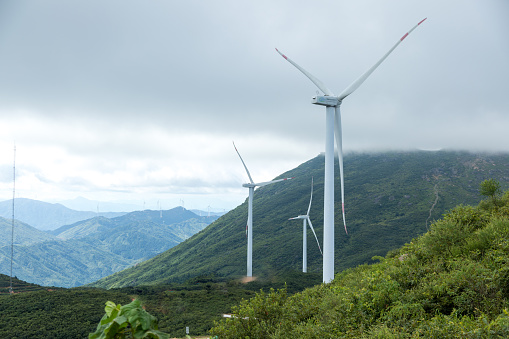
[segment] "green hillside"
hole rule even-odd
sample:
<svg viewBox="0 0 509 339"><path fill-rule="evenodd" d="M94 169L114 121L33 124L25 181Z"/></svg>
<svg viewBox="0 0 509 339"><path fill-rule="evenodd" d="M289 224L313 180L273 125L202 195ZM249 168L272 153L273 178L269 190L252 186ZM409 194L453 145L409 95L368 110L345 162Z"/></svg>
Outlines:
<svg viewBox="0 0 509 339"><path fill-rule="evenodd" d="M262 293L232 309L236 317L218 322L211 332L222 339L237 338L508 338L509 332L509 191L501 198L488 198L475 207L459 206L432 225L430 231L384 257L378 257L379 263L349 269L337 274L333 282L316 286L289 297L285 289Z"/></svg>
<svg viewBox="0 0 509 339"><path fill-rule="evenodd" d="M427 230L432 221L439 218L448 210L459 204L474 204L480 199L478 188L481 181L490 178L498 179L507 188L506 180L509 176L509 154L479 154L444 151L435 152L415 151L366 154L348 154L345 158L345 208L349 236L342 229L340 204L336 204L335 261L336 272L361 264L372 263L372 256L383 256L389 251L403 245ZM255 191L253 207L253 272L254 276L269 277L286 270L300 270L302 263L302 240L301 223L288 219L306 211L309 201L310 181L314 178L314 197L310 215L320 240L322 239L323 209L323 173L324 159L321 155L278 177L296 177L292 180L263 187ZM247 217L246 201L191 238L177 246L145 262L102 279L91 285L107 288L135 285L181 282L195 276L211 274L226 277L240 277L246 273L246 243L245 228ZM313 244L312 234L308 233L308 271L317 273L322 271L322 259L317 248ZM339 188L336 184L336 202L339 196Z"/></svg>
<svg viewBox="0 0 509 339"><path fill-rule="evenodd" d="M12 289L14 293L18 293L32 291L46 290L47 288L36 284L32 284L19 279L16 277L12 277ZM0 274L0 295L6 295L10 294L11 279L9 275Z"/></svg>

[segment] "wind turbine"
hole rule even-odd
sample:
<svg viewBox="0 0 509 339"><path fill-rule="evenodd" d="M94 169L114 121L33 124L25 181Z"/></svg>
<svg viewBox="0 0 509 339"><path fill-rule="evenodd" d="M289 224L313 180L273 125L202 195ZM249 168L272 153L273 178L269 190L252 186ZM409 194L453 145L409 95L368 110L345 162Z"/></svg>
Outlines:
<svg viewBox="0 0 509 339"><path fill-rule="evenodd" d="M307 222L309 222L309 225L314 235L318 245L321 254L323 255L319 242L309 216L312 201L313 193L313 180L312 178L311 189L311 196L308 209L306 215L300 215L296 217L288 219L291 220L302 219L303 221L303 272L306 273L307 271L307 226Z"/></svg>
<svg viewBox="0 0 509 339"><path fill-rule="evenodd" d="M253 235L252 231L253 215L252 208L253 200L253 196L255 187L260 187L268 185L274 183L288 180L294 178L287 178L274 180L266 182L254 183L254 182L246 165L243 160L234 143L233 144L235 149L241 160L249 178L250 182L242 185L243 187L247 187L249 190L248 209L247 232L247 241L248 239L247 248L247 277L252 277L252 245Z"/></svg>
<svg viewBox="0 0 509 339"><path fill-rule="evenodd" d="M346 226L344 204L344 187L343 164L342 141L340 107L342 100L355 91L406 37L426 19L426 17L400 38L397 42L387 53L362 75L345 89L337 96L321 81L276 49L279 54L294 66L313 82L324 94L323 96L317 95L312 98L312 103L318 105L326 106L325 157L324 202L324 237L323 282L328 283L334 279L334 137L337 143L341 188L341 196L343 220L345 232L347 232Z"/></svg>

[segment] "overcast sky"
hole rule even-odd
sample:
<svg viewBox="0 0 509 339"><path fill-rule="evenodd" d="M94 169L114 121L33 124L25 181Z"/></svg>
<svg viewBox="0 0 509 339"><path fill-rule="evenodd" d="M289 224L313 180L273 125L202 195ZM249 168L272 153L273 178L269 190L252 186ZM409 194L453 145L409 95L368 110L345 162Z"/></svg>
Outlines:
<svg viewBox="0 0 509 339"><path fill-rule="evenodd" d="M185 203L185 208L231 209L245 200L248 190L240 186L248 179L231 143L235 141L255 181L266 181L324 152L325 108L309 103L317 88L274 51L275 46L338 93L376 62L400 37L424 17L429 18L405 40L356 92L342 102L344 151L450 148L509 152L509 1L503 0L275 1L244 1L94 0L80 1L55 0L35 1L0 1L0 200L12 198L13 147L16 143L16 197L53 201L84 197L92 200L146 202L146 208L168 208Z"/></svg>

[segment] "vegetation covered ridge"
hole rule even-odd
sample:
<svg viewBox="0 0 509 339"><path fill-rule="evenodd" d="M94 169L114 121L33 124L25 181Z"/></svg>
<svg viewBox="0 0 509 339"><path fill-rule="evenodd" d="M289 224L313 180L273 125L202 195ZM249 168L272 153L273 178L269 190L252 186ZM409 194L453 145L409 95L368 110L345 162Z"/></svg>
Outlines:
<svg viewBox="0 0 509 339"><path fill-rule="evenodd" d="M459 204L473 205L478 203L481 197L478 188L481 181L491 178L498 180L504 189L508 189L509 167L509 154L489 154L447 151L430 152L426 151L407 152L351 153L344 157L345 175L345 205L348 235L338 230L335 234L335 268L337 272L363 264L374 263L373 257L386 255L390 250L397 249L428 230L431 223ZM314 180L313 202L309 213L319 240L323 238L324 157L320 155L275 178L296 177L292 180L255 189L253 207L253 274L258 277L270 277L286 270L302 271L302 238L301 223L288 219L306 211L309 205L310 183ZM246 226L248 205L246 201L189 239L149 260L106 277L89 285L103 288L180 283L197 276L212 274L229 279L243 277L246 273ZM308 245L308 272L321 274L322 260L318 247ZM336 225L342 224L341 205L336 203ZM335 197L340 197L340 186L336 185ZM312 233L308 231L308 243L314 240ZM335 162L335 173L339 175L338 162Z"/></svg>
<svg viewBox="0 0 509 339"><path fill-rule="evenodd" d="M285 289L273 290L267 293L261 293L233 308L234 317L216 322L210 333L221 338L364 338L509 338L509 192L499 196L500 185L495 181L485 181L481 186L481 193L489 198L474 206L459 205L432 224L429 231L383 257L378 257L379 262L371 265L363 265L338 273L333 282L316 286L290 296Z"/></svg>
<svg viewBox="0 0 509 339"><path fill-rule="evenodd" d="M0 295L6 295L11 294L10 290L12 285L12 293L18 293L31 291L48 290L55 289L55 287L46 287L35 284L29 283L19 279L15 276L11 278L9 275L0 274Z"/></svg>

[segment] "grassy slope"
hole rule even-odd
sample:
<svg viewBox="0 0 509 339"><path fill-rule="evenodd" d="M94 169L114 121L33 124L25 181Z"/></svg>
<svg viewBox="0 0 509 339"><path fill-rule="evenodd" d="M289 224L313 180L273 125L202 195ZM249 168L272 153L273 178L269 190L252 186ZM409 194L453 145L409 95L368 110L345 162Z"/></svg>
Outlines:
<svg viewBox="0 0 509 339"><path fill-rule="evenodd" d="M372 265L364 265L341 272L332 283L320 285L288 297L285 290L273 291L267 294L261 293L233 310L237 317L219 322L212 332L222 338L254 337L259 338L490 338L507 338L509 334L509 238L509 192L495 205L489 200L483 202L477 207L458 207L433 224L430 231Z"/></svg>
<svg viewBox="0 0 509 339"><path fill-rule="evenodd" d="M336 216L335 253L337 271L365 263L371 263L373 256L384 255L390 250L401 246L416 236L425 232L432 220L440 218L444 212L461 203L472 204L479 200L478 185L483 179L494 178L503 182L509 175L509 155L475 154L463 152L423 152L351 154L345 157L345 205L349 236L345 235L342 229L341 213L337 210ZM315 187L311 217L319 238L322 239L323 207L323 157L319 156L283 174L279 177L296 176L294 180L267 186L256 190L254 198L254 226L253 275L269 277L287 269L299 270L301 266L301 223L287 219L305 212L309 201L310 180L314 177ZM220 218L205 229L183 243L143 263L100 280L92 285L107 288L144 284L156 284L184 281L195 276L207 274L229 277L239 277L245 274L247 201ZM321 272L321 256L313 242L312 235L308 233L308 271ZM336 187L336 202L339 196L339 187Z"/></svg>

